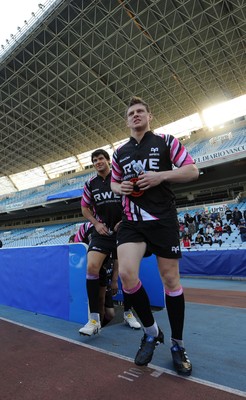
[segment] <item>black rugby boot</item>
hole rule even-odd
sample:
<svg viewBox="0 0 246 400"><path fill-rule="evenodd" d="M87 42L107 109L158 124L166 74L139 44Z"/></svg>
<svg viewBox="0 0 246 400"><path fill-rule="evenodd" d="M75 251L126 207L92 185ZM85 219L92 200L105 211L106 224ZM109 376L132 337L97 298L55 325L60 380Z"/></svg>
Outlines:
<svg viewBox="0 0 246 400"><path fill-rule="evenodd" d="M171 347L171 352L173 360L173 363L174 367L179 374L190 375L192 371L192 365L185 350L185 348L179 346L177 342Z"/></svg>
<svg viewBox="0 0 246 400"><path fill-rule="evenodd" d="M141 340L141 343L138 351L135 358L135 364L139 366L147 366L148 364L152 359L155 348L155 347L161 343L164 343L164 335L160 328L157 329L159 329L157 337L150 336L145 333Z"/></svg>

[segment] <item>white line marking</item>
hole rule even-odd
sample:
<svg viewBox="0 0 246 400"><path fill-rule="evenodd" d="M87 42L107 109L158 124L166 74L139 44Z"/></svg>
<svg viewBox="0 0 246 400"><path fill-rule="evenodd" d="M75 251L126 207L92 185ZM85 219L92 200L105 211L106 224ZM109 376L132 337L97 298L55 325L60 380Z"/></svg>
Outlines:
<svg viewBox="0 0 246 400"><path fill-rule="evenodd" d="M139 378L138 377L141 375L138 375L131 373L127 371L123 371L125 372L123 373L131 376Z"/></svg>
<svg viewBox="0 0 246 400"><path fill-rule="evenodd" d="M131 371L131 372L136 374L140 376L141 375L143 375L144 371L139 369L140 368L130 368L129 371Z"/></svg>
<svg viewBox="0 0 246 400"><path fill-rule="evenodd" d="M159 377L164 373L160 371L153 371L151 374L151 376L158 378Z"/></svg>
<svg viewBox="0 0 246 400"><path fill-rule="evenodd" d="M131 382L135 381L134 380L130 378L125 377L127 376L118 375L118 378L121 378L127 380Z"/></svg>
<svg viewBox="0 0 246 400"><path fill-rule="evenodd" d="M207 303L197 303L190 301L187 300L186 303L188 303L196 305L202 305L200 306L204 305L213 307L226 308L234 309L245 310L245 307L234 306L224 305L211 304Z"/></svg>
<svg viewBox="0 0 246 400"><path fill-rule="evenodd" d="M179 379L184 379L189 380L193 382L219 390L227 392L236 395L246 398L246 392L212 382L197 378L178 375L173 371L151 364L148 364L148 369L152 369L159 372L160 374L163 373L175 376ZM66 338L62 336L39 329L23 324L1 317L0 318L1 320L35 331L56 338L63 340L67 342L75 344L98 352L103 354L112 356L119 359L125 360L131 362L135 362L132 358L98 348L83 343L72 339ZM134 381L124 376L119 375L117 376L131 381Z"/></svg>

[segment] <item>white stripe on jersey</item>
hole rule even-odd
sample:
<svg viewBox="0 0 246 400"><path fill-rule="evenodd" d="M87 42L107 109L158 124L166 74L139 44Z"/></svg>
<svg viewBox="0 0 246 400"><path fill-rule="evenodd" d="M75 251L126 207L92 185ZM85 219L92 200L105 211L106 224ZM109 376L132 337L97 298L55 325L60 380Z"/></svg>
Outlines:
<svg viewBox="0 0 246 400"><path fill-rule="evenodd" d="M136 206L133 202L130 202L130 210L132 214L133 219L134 221L138 221L139 219L139 215L140 215L143 221L157 220L157 218L147 212L139 207L140 206Z"/></svg>

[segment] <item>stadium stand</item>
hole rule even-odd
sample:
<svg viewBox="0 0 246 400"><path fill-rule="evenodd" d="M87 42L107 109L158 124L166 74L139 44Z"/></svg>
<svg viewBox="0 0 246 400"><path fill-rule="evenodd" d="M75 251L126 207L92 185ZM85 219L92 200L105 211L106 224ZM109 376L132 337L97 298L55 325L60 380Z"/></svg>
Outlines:
<svg viewBox="0 0 246 400"><path fill-rule="evenodd" d="M66 177L53 181L48 181L45 185L12 193L8 195L0 196L0 213L2 213L22 208L35 206L62 199L77 198L81 197L84 182L95 172L93 171L89 172L82 172L72 176ZM224 150L228 150L237 146L242 146L246 144L246 127L228 131L227 134L232 133L228 138L211 143L211 137L204 139L201 138L186 144L191 154L195 159L199 156ZM222 200L227 197L227 192L222 188L217 188L214 198L210 195L210 200ZM197 205L199 200L201 204L209 201L208 193L202 194L201 192L197 197ZM181 203L177 205L181 207Z"/></svg>
<svg viewBox="0 0 246 400"><path fill-rule="evenodd" d="M78 224L74 223L69 223L65 224L58 224L47 226L24 228L20 228L9 230L4 231L0 231L4 247L7 248L33 246L44 245L48 245L67 244L69 236L77 230Z"/></svg>
<svg viewBox="0 0 246 400"><path fill-rule="evenodd" d="M220 136L222 138L215 141L214 138L199 139L194 143L188 144L187 147L192 157L196 158L202 155L217 152L224 150L233 148L237 146L246 145L246 128L231 130Z"/></svg>
<svg viewBox="0 0 246 400"><path fill-rule="evenodd" d="M71 178L64 178L54 182L49 182L45 185L30 189L20 191L6 195L0 197L0 213L25 207L30 207L35 205L39 205L63 195L64 198L75 197L81 197L81 192L78 191L83 187L84 183L93 173L87 173L85 174L80 174Z"/></svg>
<svg viewBox="0 0 246 400"><path fill-rule="evenodd" d="M2 229L0 231L0 237L4 247L10 248L13 247L24 247L29 246L67 244L70 236L77 231L80 224L78 220L77 222L71 222L59 224L45 225L41 226L24 228ZM222 249L230 250L231 249L246 249L246 244L241 239L238 229L232 220L230 224L232 232L230 235L227 233L222 233L221 238L222 244L213 243L212 246L204 244L203 246L195 245L194 241L198 231L194 232L191 237L192 245L191 251L198 251ZM193 217L196 212L206 214L208 219L211 213L207 211L215 206L208 205L203 207L196 207L191 210L179 210L178 217L180 223L184 221L185 214L189 213L189 215ZM246 198L244 198L238 203L230 203L230 209L233 210L236 206L243 213L246 208ZM223 210L221 213L222 221L222 226L227 222ZM184 248L183 248L183 251L190 251Z"/></svg>

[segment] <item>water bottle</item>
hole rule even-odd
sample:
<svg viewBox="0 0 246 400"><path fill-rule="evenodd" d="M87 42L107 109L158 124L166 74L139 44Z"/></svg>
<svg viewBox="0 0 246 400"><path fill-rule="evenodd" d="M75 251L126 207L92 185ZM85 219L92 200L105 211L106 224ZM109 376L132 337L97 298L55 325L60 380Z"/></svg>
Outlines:
<svg viewBox="0 0 246 400"><path fill-rule="evenodd" d="M133 169L136 173L138 177L143 171L143 173L145 172L143 167L142 166L138 160L137 163L134 159L131 163Z"/></svg>
<svg viewBox="0 0 246 400"><path fill-rule="evenodd" d="M143 167L142 166L139 161L137 163L134 159L131 163L133 169L137 176L136 178L131 178L131 180L134 184L133 189L134 189L132 193L130 194L134 197L138 197L143 195L141 194L145 193L141 190L140 189L137 184L138 178L138 177L140 174L145 172Z"/></svg>

